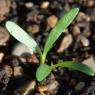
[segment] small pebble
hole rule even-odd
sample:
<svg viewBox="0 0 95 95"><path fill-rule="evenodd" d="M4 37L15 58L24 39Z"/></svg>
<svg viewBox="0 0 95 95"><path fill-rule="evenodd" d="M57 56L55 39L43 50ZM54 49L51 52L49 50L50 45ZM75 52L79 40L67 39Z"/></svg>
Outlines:
<svg viewBox="0 0 95 95"><path fill-rule="evenodd" d="M57 53L61 53L62 52L69 47L73 40L72 36L73 35L69 34L67 35L63 38L59 47L57 51Z"/></svg>
<svg viewBox="0 0 95 95"><path fill-rule="evenodd" d="M59 86L59 83L57 81L53 81L53 82L47 85L49 93L51 93L51 95L55 93L55 95Z"/></svg>
<svg viewBox="0 0 95 95"><path fill-rule="evenodd" d="M84 32L83 35L83 36L87 38L88 37L91 35L91 31L89 31L85 29L83 32Z"/></svg>
<svg viewBox="0 0 95 95"><path fill-rule="evenodd" d="M77 17L76 18L77 24L78 26L83 28L87 26L91 19L89 16L82 12L79 12Z"/></svg>
<svg viewBox="0 0 95 95"><path fill-rule="evenodd" d="M26 4L25 2L25 6L30 9L35 5L31 2L27 2Z"/></svg>
<svg viewBox="0 0 95 95"><path fill-rule="evenodd" d="M82 63L86 65L92 69L94 73L95 71L95 61L93 57L94 56L92 56L88 58L83 60Z"/></svg>
<svg viewBox="0 0 95 95"><path fill-rule="evenodd" d="M80 40L83 46L85 47L89 46L89 41L86 37L82 36L81 36Z"/></svg>
<svg viewBox="0 0 95 95"><path fill-rule="evenodd" d="M69 3L66 3L64 7L64 9L66 12L70 11L70 8Z"/></svg>
<svg viewBox="0 0 95 95"><path fill-rule="evenodd" d="M39 32L39 25L35 24L31 25L30 24L27 28L27 31L33 33L34 34Z"/></svg>
<svg viewBox="0 0 95 95"><path fill-rule="evenodd" d="M24 44L19 43L17 44L13 47L12 54L13 55L19 56L23 56L27 54L33 54L33 50L24 45Z"/></svg>
<svg viewBox="0 0 95 95"><path fill-rule="evenodd" d="M11 77L13 73L13 72L12 68L8 65L4 65L4 68L6 73L8 77Z"/></svg>
<svg viewBox="0 0 95 95"><path fill-rule="evenodd" d="M11 5L11 2L13 1L9 0L0 0L0 22L6 19L6 16L5 15L9 13Z"/></svg>
<svg viewBox="0 0 95 95"><path fill-rule="evenodd" d="M73 34L75 37L80 34L80 29L76 24L73 28Z"/></svg>
<svg viewBox="0 0 95 95"><path fill-rule="evenodd" d="M56 24L58 20L58 18L54 15L52 15L47 18L47 23L49 27L53 28Z"/></svg>
<svg viewBox="0 0 95 95"><path fill-rule="evenodd" d="M1 63L4 57L4 53L2 52L0 52L0 61Z"/></svg>
<svg viewBox="0 0 95 95"><path fill-rule="evenodd" d="M91 7L95 5L95 1L93 0L87 0L87 4L85 4L89 7Z"/></svg>
<svg viewBox="0 0 95 95"><path fill-rule="evenodd" d="M28 61L26 62L38 64L39 62L39 61L35 54L31 54L33 55L27 56L26 60Z"/></svg>
<svg viewBox="0 0 95 95"><path fill-rule="evenodd" d="M6 43L9 39L10 35L9 34L4 28L0 26L0 46L6 45Z"/></svg>
<svg viewBox="0 0 95 95"><path fill-rule="evenodd" d="M77 91L82 90L85 86L85 82L79 82L75 87L76 92Z"/></svg>
<svg viewBox="0 0 95 95"><path fill-rule="evenodd" d="M13 74L15 78L20 78L23 74L23 70L21 66L17 66L15 67L14 68L14 73Z"/></svg>
<svg viewBox="0 0 95 95"><path fill-rule="evenodd" d="M26 84L25 82L23 86L18 89L18 91L19 95L30 95L31 92L34 91L36 84L37 83L33 80L30 80L26 82Z"/></svg>
<svg viewBox="0 0 95 95"><path fill-rule="evenodd" d="M90 17L84 13L83 12L79 12L77 18L75 19L79 22L86 21L90 21Z"/></svg>
<svg viewBox="0 0 95 95"><path fill-rule="evenodd" d="M44 1L44 3L43 1L40 7L40 8L45 9L47 9L48 8L50 3L48 2L50 1Z"/></svg>
<svg viewBox="0 0 95 95"><path fill-rule="evenodd" d="M36 9L30 12L26 15L26 21L29 22L33 21L33 22L37 23L41 22L38 20L39 11Z"/></svg>
<svg viewBox="0 0 95 95"><path fill-rule="evenodd" d="M46 86L38 86L37 89L39 92L43 92L48 90L48 87Z"/></svg>

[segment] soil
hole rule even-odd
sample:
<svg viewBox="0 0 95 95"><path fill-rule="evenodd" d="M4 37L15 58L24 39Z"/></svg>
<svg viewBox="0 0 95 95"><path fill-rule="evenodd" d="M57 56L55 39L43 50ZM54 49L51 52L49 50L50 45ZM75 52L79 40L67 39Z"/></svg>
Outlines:
<svg viewBox="0 0 95 95"><path fill-rule="evenodd" d="M64 68L58 68L51 73L44 81L40 82L36 81L35 74L36 70L39 65L39 58L38 54L34 53L32 53L30 49L24 46L6 32L5 26L5 22L9 20L16 22L19 25L25 30L37 41L42 50L43 50L44 45L50 31L56 24L61 17L67 12L71 9L75 7L79 7L80 11L76 18L73 22L68 28L68 29L64 31L60 37L56 42L53 47L49 52L46 61L46 63L50 65L55 64L59 61L64 60L73 60L81 62L89 58L92 58L94 64L95 64L95 32L95 1L93 0L46 0L48 1L40 0L0 0L0 95L95 95L95 77L92 77L80 72ZM95 65L91 66L95 69Z"/></svg>

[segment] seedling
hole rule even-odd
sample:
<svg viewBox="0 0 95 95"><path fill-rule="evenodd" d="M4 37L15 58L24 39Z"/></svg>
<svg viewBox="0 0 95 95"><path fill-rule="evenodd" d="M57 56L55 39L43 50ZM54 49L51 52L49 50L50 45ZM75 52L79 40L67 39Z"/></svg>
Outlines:
<svg viewBox="0 0 95 95"><path fill-rule="evenodd" d="M40 64L36 72L36 77L38 81L42 81L43 80L50 74L52 70L58 67L62 67L69 68L80 71L91 76L94 76L94 71L93 73L92 69L85 65L78 62L72 61L66 61L60 62L56 64L52 65L54 66L49 66L49 65L45 63L46 58L47 54L53 46L53 45L57 39L58 39L61 34L70 24L74 19L78 13L79 11L79 9L77 8L75 8L71 10L62 17L56 25L51 31L49 35L45 44L43 52L42 52L40 48L34 39L28 35L25 31L16 24L14 22L8 21L6 23L6 27L10 34L19 41L24 44L30 48L32 48L33 51L38 53L39 54Z"/></svg>

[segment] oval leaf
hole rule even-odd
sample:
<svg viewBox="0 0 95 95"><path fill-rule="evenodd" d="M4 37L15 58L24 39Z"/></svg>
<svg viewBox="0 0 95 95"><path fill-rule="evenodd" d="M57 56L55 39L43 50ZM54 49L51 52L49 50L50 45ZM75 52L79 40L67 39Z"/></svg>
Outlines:
<svg viewBox="0 0 95 95"><path fill-rule="evenodd" d="M46 64L41 64L38 68L36 72L36 77L38 81L42 81L43 80L50 74L52 70L51 67Z"/></svg>
<svg viewBox="0 0 95 95"><path fill-rule="evenodd" d="M7 21L6 23L6 27L9 33L15 38L22 43L31 48L32 48L33 51L37 51L41 56L41 51L39 47L33 38L26 33L23 29L18 26L18 25L11 21Z"/></svg>
<svg viewBox="0 0 95 95"><path fill-rule="evenodd" d="M53 65L52 69L53 67L53 69L57 67L63 67L70 68L71 69L80 71L88 75L93 76L95 75L95 74L91 68L84 64L78 62L72 61L65 61L61 62L57 64Z"/></svg>
<svg viewBox="0 0 95 95"><path fill-rule="evenodd" d="M70 12L69 12L64 15L59 21L55 27L55 28L52 29L50 33L44 48L43 56L46 57L47 52L51 49L54 43L65 29L67 28L74 19L78 13L79 9L77 8L72 9ZM45 59L45 58L44 57L44 59Z"/></svg>

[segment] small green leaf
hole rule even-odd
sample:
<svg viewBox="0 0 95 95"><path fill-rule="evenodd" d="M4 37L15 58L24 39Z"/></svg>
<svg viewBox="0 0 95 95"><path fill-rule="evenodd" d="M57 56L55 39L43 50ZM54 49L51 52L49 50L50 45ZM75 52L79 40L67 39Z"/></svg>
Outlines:
<svg viewBox="0 0 95 95"><path fill-rule="evenodd" d="M38 81L42 81L43 80L50 74L52 70L50 66L46 64L41 64L38 68L36 72L36 77Z"/></svg>
<svg viewBox="0 0 95 95"><path fill-rule="evenodd" d="M24 44L30 48L32 48L33 51L37 51L41 56L41 51L35 40L30 36L21 28L16 24L15 23L11 21L7 21L6 23L6 27L9 33L15 38L19 41Z"/></svg>
<svg viewBox="0 0 95 95"><path fill-rule="evenodd" d="M78 62L72 61L65 61L61 62L52 66L53 69L57 67L61 67L70 68L71 69L80 71L88 75L93 76L95 75L95 74L92 70L91 68L84 64Z"/></svg>
<svg viewBox="0 0 95 95"><path fill-rule="evenodd" d="M70 12L66 13L59 21L55 27L55 28L52 29L50 33L44 48L43 57L46 57L47 53L52 47L54 43L65 29L67 28L74 19L78 13L79 9L77 8L73 8L75 9L70 10ZM44 58L43 58L44 60L46 59ZM44 62L43 61L43 63L44 63Z"/></svg>

